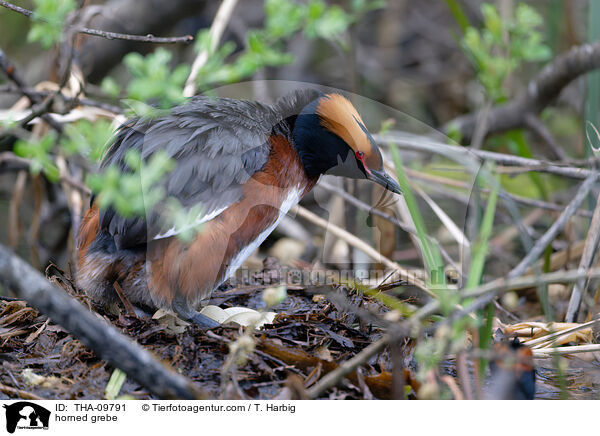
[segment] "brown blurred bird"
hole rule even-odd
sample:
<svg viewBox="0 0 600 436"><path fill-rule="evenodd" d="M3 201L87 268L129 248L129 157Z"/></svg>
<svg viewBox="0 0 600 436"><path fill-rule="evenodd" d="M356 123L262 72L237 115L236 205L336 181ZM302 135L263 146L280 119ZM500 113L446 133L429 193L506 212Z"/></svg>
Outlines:
<svg viewBox="0 0 600 436"><path fill-rule="evenodd" d="M103 160L102 169L114 165L126 172L125 156L128 150L137 150L145 161L158 151L166 152L175 162L175 168L161 182L167 196L176 198L188 212L200 204L201 208L194 225L204 225L189 244L176 237L181 230L165 224L163 204L149 209L145 217L123 218L111 208L99 209L94 199L79 228L77 284L96 301L106 305L116 302L118 297L112 285L117 281L131 303L141 306L172 309L180 316L205 328L214 327L215 322L196 311L199 303L232 274L275 228L283 216L315 185L322 174L332 174L353 178L367 178L396 193L401 193L399 185L384 171L381 153L354 106L342 95L303 90L283 98L271 107L257 102L220 98L196 97L162 117L149 119L134 119L121 126L112 145Z"/></svg>

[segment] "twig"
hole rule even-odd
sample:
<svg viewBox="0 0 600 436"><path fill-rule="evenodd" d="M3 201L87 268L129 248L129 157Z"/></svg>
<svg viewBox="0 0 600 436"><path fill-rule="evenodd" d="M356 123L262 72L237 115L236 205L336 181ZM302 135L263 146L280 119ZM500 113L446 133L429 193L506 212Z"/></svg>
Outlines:
<svg viewBox="0 0 600 436"><path fill-rule="evenodd" d="M411 284L418 287L432 297L436 298L435 294L426 287L424 282L409 271L395 262L382 255L373 248L360 239L340 227L328 222L324 219L309 211L301 206L297 206L292 209L292 213L296 213L301 217L326 230L331 232L332 234L348 243L350 245L362 251L370 257L377 261L382 263L392 270L396 270L403 275L406 281Z"/></svg>
<svg viewBox="0 0 600 436"><path fill-rule="evenodd" d="M52 102L52 98L48 97L44 99L37 95L28 93L26 85L24 81L18 73L15 66L11 63L2 49L0 49L0 68L8 78L10 80L15 84L22 94L28 98L33 106L30 116L36 114L36 115L31 118L26 117L24 120L20 120L21 125L23 126L33 119L39 116L58 132L62 132L62 126L48 115L45 113Z"/></svg>
<svg viewBox="0 0 600 436"><path fill-rule="evenodd" d="M61 94L61 98L66 103L85 106L94 107L118 114L123 113L123 109L118 106L96 101L86 97L69 97ZM52 94L54 92L48 91L39 91L33 88L29 88L25 87L24 91L31 95L36 95L41 98ZM2 85L0 88L0 93L22 93L21 90L10 85Z"/></svg>
<svg viewBox="0 0 600 436"><path fill-rule="evenodd" d="M318 185L320 187L330 192L340 196L347 202L364 211L366 211L373 215L380 217L388 221L397 226L401 229L409 233L416 234L416 230L414 228L403 223L396 218L376 208L371 206L352 195L343 189L339 188L321 180Z"/></svg>
<svg viewBox="0 0 600 436"><path fill-rule="evenodd" d="M403 149L438 154L449 158L457 162L461 162L473 167L474 161L481 163L482 160L489 160L503 165L528 167L530 170L548 173L576 179L584 179L593 174L592 170L564 165L561 163L557 163L494 152L482 150L475 150L465 147L452 145L426 138L395 131L383 135L373 134L373 136L379 144L387 144L392 143Z"/></svg>
<svg viewBox="0 0 600 436"><path fill-rule="evenodd" d="M544 357L555 354L562 355L574 354L578 353L589 352L600 352L600 344L589 344L585 345L570 346L560 347L553 347L549 348L533 349L532 352L534 357Z"/></svg>
<svg viewBox="0 0 600 436"><path fill-rule="evenodd" d="M546 143L557 159L564 161L568 161L569 158L565 152L556 141L552 134L540 119L535 115L530 113L526 115L524 121L526 126L537 135L540 139Z"/></svg>
<svg viewBox="0 0 600 436"><path fill-rule="evenodd" d="M549 244L556 238L557 234L561 231L583 201L596 181L598 173L594 172L581 185L577 193L573 199L568 205L560 216L536 243L530 251L516 267L510 271L507 277L512 278L520 276L525 272L532 262L538 259Z"/></svg>
<svg viewBox="0 0 600 436"><path fill-rule="evenodd" d="M453 395L455 400L465 400L465 398L462 392L458 386L455 379L452 376L448 375L444 375L439 378L443 382L448 386L451 391ZM469 398L467 399L471 399L473 398Z"/></svg>
<svg viewBox="0 0 600 436"><path fill-rule="evenodd" d="M555 271L567 265L568 262L573 261L579 259L583 252L585 241L578 241L574 243L567 246L568 247L560 251L553 253L550 257L549 267L549 271ZM541 268L544 260L539 260L535 265L537 268ZM535 269L530 267L525 274L532 274Z"/></svg>
<svg viewBox="0 0 600 436"><path fill-rule="evenodd" d="M529 347L532 347L536 345L542 344L546 342L554 340L566 335L585 329L592 327L597 324L600 324L600 320L596 319L591 321L581 324L576 325L572 327L551 333L534 339L528 340L524 340L523 343Z"/></svg>
<svg viewBox="0 0 600 436"><path fill-rule="evenodd" d="M124 306L126 310L128 316L136 316L135 311L133 306L125 294L119 283L116 280L113 284L113 286L117 294Z"/></svg>
<svg viewBox="0 0 600 436"><path fill-rule="evenodd" d="M151 34L143 35L134 35L98 30L84 27L75 28L77 32L94 36L99 36L111 40L115 39L139 42L144 42L162 44L184 43L187 44L193 41L194 39L193 35L188 35L177 37L157 37Z"/></svg>
<svg viewBox="0 0 600 436"><path fill-rule="evenodd" d="M130 41L156 43L162 44L181 43L189 43L194 40L193 36L189 35L178 37L157 37L151 34L145 35L132 35L99 30L85 27L78 27L74 30L79 33L102 37L110 40L117 39ZM33 11L14 5L3 0L0 0L0 6L1 6L19 13L27 17L31 18L33 14Z"/></svg>
<svg viewBox="0 0 600 436"><path fill-rule="evenodd" d="M17 156L12 152L2 152L0 155L0 171L7 169L19 171L25 169L29 169L31 164L31 160ZM91 195L91 189L68 174L64 173L59 175L59 180L68 184L82 193L88 196Z"/></svg>
<svg viewBox="0 0 600 436"><path fill-rule="evenodd" d="M386 335L374 342L350 359L340 364L338 368L328 373L321 379L314 386L307 390L308 396L313 399L317 398L328 389L336 385L347 375L354 371L359 366L364 364L373 356L383 350L390 340L390 336Z"/></svg>
<svg viewBox="0 0 600 436"><path fill-rule="evenodd" d="M150 390L155 395L161 398L170 398L199 399L206 396L191 381L169 369L148 351L91 312L83 308L81 304L50 283L37 271L24 261L0 244L0 276L8 286L16 292L18 296L47 315L55 322L59 324L96 352L104 360L121 369L133 379Z"/></svg>
<svg viewBox="0 0 600 436"><path fill-rule="evenodd" d="M579 270L586 270L591 266L600 240L600 196L599 194L589 229L580 261ZM583 294L586 290L588 283L584 280L579 280L574 285L565 317L565 322L574 322L578 314Z"/></svg>
<svg viewBox="0 0 600 436"><path fill-rule="evenodd" d="M435 203L419 186L414 186L414 190L419 194L428 205L458 244L465 250L469 250L472 245L466 236L458 227L454 222L437 203Z"/></svg>
<svg viewBox="0 0 600 436"><path fill-rule="evenodd" d="M207 61L209 56L214 52L218 45L227 24L230 19L238 0L223 0L212 23L209 33L210 45L208 50L204 50L199 53L194 61L190 74L186 82L183 93L184 97L192 97L196 92L196 78L200 70Z"/></svg>
<svg viewBox="0 0 600 436"><path fill-rule="evenodd" d="M46 399L30 392L25 391L2 384L0 384L0 392L4 393L4 394L20 398L34 400L44 400Z"/></svg>
<svg viewBox="0 0 600 436"><path fill-rule="evenodd" d="M565 86L578 77L600 67L600 42L591 44L586 44L572 48L567 52L545 66L542 70L528 85L526 92L515 99L503 105L494 106L489 110L487 118L487 135L525 126L527 114L537 115L557 97ZM458 129L464 142L469 143L474 132L478 118L477 113L470 114L461 116L447 123L442 129L446 132L452 129Z"/></svg>
<svg viewBox="0 0 600 436"><path fill-rule="evenodd" d="M558 283L571 283L583 278L600 278L600 266L586 271L573 270L559 271L537 275L531 275L512 278L506 278L502 277L472 289L461 291L459 299L488 297L489 295L497 296L507 291L514 290L524 289L541 284ZM431 301L416 312L410 319L421 320L435 313L440 309L440 305L438 301ZM487 299L480 304L476 304L476 308L485 305L491 299ZM474 310L471 305L467 310L470 312Z"/></svg>
<svg viewBox="0 0 600 436"><path fill-rule="evenodd" d="M520 263L507 274L507 278L501 280L511 280L524 274L532 262L536 261L546 248L555 238L558 233L563 229L567 222L586 197L597 178L597 174L593 174L584 181L576 195L556 221L553 224L536 243ZM497 288L477 296L473 295L468 291L464 292L463 298L476 297L476 300L467 307L454 313L443 322L448 324L451 320L472 312L486 305L499 295L501 288ZM541 275L533 275L534 285L542 284L542 282L535 282L535 279L541 277ZM586 277L583 274L581 278ZM496 281L490 283L496 283Z"/></svg>
<svg viewBox="0 0 600 436"><path fill-rule="evenodd" d="M433 182L436 184L431 186L431 183L425 184L424 187L434 188L436 193L440 190L439 183L461 189L470 190L475 189L484 194L489 195L490 191L488 188L482 188L476 185L471 185L465 182L437 175L425 173L413 170L409 168L404 168L405 172L412 178L428 182ZM556 211L562 211L564 206L546 201L523 197L503 191L498 193L501 198L510 199L517 203L521 204L525 206ZM575 213L580 216L591 218L592 213L586 210L580 209ZM456 191L447 191L448 196Z"/></svg>
<svg viewBox="0 0 600 436"><path fill-rule="evenodd" d="M323 181L320 181L318 185L328 191L338 195L351 204L362 210L366 211L373 215L380 217L392 223L408 233L416 236L416 229L413 227L405 224L396 218L374 207L370 206L359 199L340 188ZM447 251L438 240L428 235L429 240L437 246L444 259L455 268L455 270L461 274L460 270L454 261L450 256Z"/></svg>

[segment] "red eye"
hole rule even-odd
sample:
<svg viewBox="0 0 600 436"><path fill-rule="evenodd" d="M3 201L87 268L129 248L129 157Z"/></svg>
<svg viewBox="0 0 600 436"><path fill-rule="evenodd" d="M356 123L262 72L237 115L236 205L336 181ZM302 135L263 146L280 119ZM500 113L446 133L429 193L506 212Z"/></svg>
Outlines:
<svg viewBox="0 0 600 436"><path fill-rule="evenodd" d="M362 161L364 157L364 153L361 151L356 151L355 155L357 159L361 160Z"/></svg>

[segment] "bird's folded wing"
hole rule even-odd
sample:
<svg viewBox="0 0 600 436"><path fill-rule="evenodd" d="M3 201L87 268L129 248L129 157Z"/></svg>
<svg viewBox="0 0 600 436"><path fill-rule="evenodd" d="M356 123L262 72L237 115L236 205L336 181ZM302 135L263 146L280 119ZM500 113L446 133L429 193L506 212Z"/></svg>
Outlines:
<svg viewBox="0 0 600 436"><path fill-rule="evenodd" d="M160 184L166 195L164 200L150 208L143 217L125 218L119 215L111 208L100 211L100 228L112 235L118 249L138 246L150 240L174 236L191 226L195 226L214 218L240 199L243 185L255 173L265 167L270 149L268 138L274 125L281 121L270 107L253 102L200 97L192 100L183 106L176 108L167 116L146 120L134 120L120 127L114 142L103 159L102 169L115 165L123 172L131 171L125 162L125 155L128 149L136 149L145 161L159 151L164 151L175 163L174 169L164 177ZM173 197L186 217L184 225L173 222L168 211L168 205L173 205Z"/></svg>

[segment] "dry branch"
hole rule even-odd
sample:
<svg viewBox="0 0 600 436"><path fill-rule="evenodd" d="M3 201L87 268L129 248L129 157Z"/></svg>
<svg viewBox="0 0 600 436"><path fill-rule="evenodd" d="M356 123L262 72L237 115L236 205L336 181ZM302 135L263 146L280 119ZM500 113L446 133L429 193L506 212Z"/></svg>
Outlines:
<svg viewBox="0 0 600 436"><path fill-rule="evenodd" d="M559 232L563 229L567 222L573 215L587 196L597 179L597 172L587 178L581 185L574 198L568 205L563 212L553 224L535 244L534 246L518 265L514 269L510 271L507 277L512 278L517 277L525 273L528 267L539 258L548 245L555 239Z"/></svg>
<svg viewBox="0 0 600 436"><path fill-rule="evenodd" d="M394 271L398 271L407 282L419 288L435 299L435 295L427 287L424 282L408 270L382 255L376 250L366 243L354 235L339 227L329 222L306 209L301 206L295 206L290 212L296 213L301 217L322 228L329 231L337 237L343 240L350 245L362 251L370 257L377 261L382 263Z"/></svg>
<svg viewBox="0 0 600 436"><path fill-rule="evenodd" d="M389 335L385 335L364 349L352 358L340 364L338 368L328 373L317 383L307 391L309 397L313 399L317 398L328 389L336 385L347 375L354 371L359 366L365 363L373 356L384 349L385 346L389 343L390 339Z"/></svg>
<svg viewBox="0 0 600 436"><path fill-rule="evenodd" d="M456 192L440 186L440 184L449 186L453 188L470 191L475 190L485 195L489 195L490 189L477 186L458 180L414 170L406 167L403 170L413 179L421 180L420 184L425 188L429 188L430 191L445 196L454 194ZM564 206L554 203L521 196L504 191L500 191L498 195L502 198L514 201L516 203L529 207L549 210L554 211L562 211ZM592 213L586 210L580 209L575 214L583 217L591 218Z"/></svg>
<svg viewBox="0 0 600 436"><path fill-rule="evenodd" d="M138 344L120 333L116 328L103 321L97 316L86 309L78 302L50 283L38 272L38 271L0 244L0 279L23 299L47 315L55 322L67 330L96 352L103 360L121 369L129 376L160 398L179 399L200 399L205 396L193 383L170 369L158 360L153 355Z"/></svg>
<svg viewBox="0 0 600 436"><path fill-rule="evenodd" d="M0 171L11 170L21 171L22 170L29 170L31 164L31 160L17 156L12 152L0 152ZM91 189L81 182L66 173L61 173L59 177L60 181L67 184L73 188L77 189L78 191L87 196L91 196Z"/></svg>
<svg viewBox="0 0 600 436"><path fill-rule="evenodd" d="M489 160L501 165L520 167L524 167L529 171L537 171L577 179L584 179L593 174L591 170L538 159L526 158L502 153L480 150L476 150L466 147L451 145L424 137L420 137L399 132L390 132L384 135L374 134L376 141L381 144L395 144L402 149L441 155L471 168L477 167L485 160Z"/></svg>
<svg viewBox="0 0 600 436"><path fill-rule="evenodd" d="M101 102L85 97L71 97L61 94L60 98L66 103L72 104L74 106L80 105L98 108L117 114L123 113L123 109L117 106L107 103ZM25 87L21 90L11 85L2 85L0 88L0 93L27 93L26 95L36 96L41 99L55 93L50 91L39 91L33 88Z"/></svg>
<svg viewBox="0 0 600 436"><path fill-rule="evenodd" d="M193 62L191 71L184 88L183 95L187 97L190 97L194 95L196 91L196 85L195 83L198 73L207 61L210 54L212 54L218 45L226 26L230 19L238 0L223 0L214 19L209 32L210 40L210 46L208 50L201 51Z"/></svg>
<svg viewBox="0 0 600 436"><path fill-rule="evenodd" d="M588 352L593 352L597 353L600 352L600 344L587 344L585 345L568 346L560 347L556 347L536 349L532 350L534 357L544 357L555 354L560 355L565 355L581 353Z"/></svg>
<svg viewBox="0 0 600 436"><path fill-rule="evenodd" d="M591 267L592 263L600 241L600 196L598 196L595 208L581 257L579 267L580 270L585 270ZM587 288L587 282L584 280L579 280L574 285L565 318L565 322L574 322L578 314L583 295Z"/></svg>
<svg viewBox="0 0 600 436"><path fill-rule="evenodd" d="M188 35L177 37L157 37L151 34L145 35L133 35L100 30L83 27L78 27L74 30L79 33L102 37L110 40L117 39L129 41L155 43L163 44L182 43L189 43L194 40L193 36ZM0 0L0 5L6 8L19 13L27 17L31 18L33 14L33 11L14 5L3 0Z"/></svg>
<svg viewBox="0 0 600 436"><path fill-rule="evenodd" d="M38 95L34 94L28 92L25 82L21 77L13 63L11 63L2 49L0 49L0 70L3 71L7 78L15 84L21 93L29 99L32 105L32 112L24 119L20 121L23 126L33 119L39 116L58 132L62 132L62 126L50 117L46 112L52 102L52 97L50 96L44 98Z"/></svg>
<svg viewBox="0 0 600 436"><path fill-rule="evenodd" d="M564 87L580 76L600 67L600 41L592 44L586 44L572 48L544 67L540 73L529 83L525 92L515 99L505 104L492 107L487 114L487 135L527 126L528 116L538 114L556 99ZM470 142L476 129L479 112L461 116L449 122L443 127L443 131L458 130L461 134L461 138L464 143Z"/></svg>

